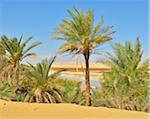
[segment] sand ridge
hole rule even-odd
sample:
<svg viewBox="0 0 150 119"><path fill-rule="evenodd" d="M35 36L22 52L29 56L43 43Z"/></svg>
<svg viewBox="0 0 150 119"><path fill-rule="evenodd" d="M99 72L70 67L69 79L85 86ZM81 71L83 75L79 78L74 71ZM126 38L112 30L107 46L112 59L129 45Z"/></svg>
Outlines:
<svg viewBox="0 0 150 119"><path fill-rule="evenodd" d="M89 107L81 106L73 104L62 104L64 103L58 104L46 104L30 103L12 102L8 102L1 100L0 101L0 119L149 119L150 115L149 113L141 112L130 111L115 109L106 108L102 107Z"/></svg>

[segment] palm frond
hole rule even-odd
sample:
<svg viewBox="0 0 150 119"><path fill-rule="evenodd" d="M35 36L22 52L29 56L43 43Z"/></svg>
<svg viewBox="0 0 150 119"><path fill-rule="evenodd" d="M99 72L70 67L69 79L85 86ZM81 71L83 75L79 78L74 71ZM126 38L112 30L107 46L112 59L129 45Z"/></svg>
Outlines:
<svg viewBox="0 0 150 119"><path fill-rule="evenodd" d="M29 53L25 54L22 58L22 60L26 58L27 57L37 56L36 55L36 53Z"/></svg>
<svg viewBox="0 0 150 119"><path fill-rule="evenodd" d="M37 47L37 46L43 44L41 42L37 42L33 44L24 51L23 54L24 55L32 49L32 48Z"/></svg>

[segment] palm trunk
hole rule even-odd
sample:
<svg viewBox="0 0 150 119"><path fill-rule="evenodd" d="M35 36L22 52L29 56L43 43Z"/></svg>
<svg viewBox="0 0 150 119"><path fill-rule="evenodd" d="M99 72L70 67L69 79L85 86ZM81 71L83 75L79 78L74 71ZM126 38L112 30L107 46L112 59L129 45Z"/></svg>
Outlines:
<svg viewBox="0 0 150 119"><path fill-rule="evenodd" d="M89 51L88 51L84 53L85 63L86 67L85 74L85 79L86 83L85 81L86 87L86 98L85 96L86 100L86 106L91 106L91 102L90 91L90 77L89 64Z"/></svg>
<svg viewBox="0 0 150 119"><path fill-rule="evenodd" d="M14 66L14 80L18 80L19 78L19 63L15 62L13 68Z"/></svg>

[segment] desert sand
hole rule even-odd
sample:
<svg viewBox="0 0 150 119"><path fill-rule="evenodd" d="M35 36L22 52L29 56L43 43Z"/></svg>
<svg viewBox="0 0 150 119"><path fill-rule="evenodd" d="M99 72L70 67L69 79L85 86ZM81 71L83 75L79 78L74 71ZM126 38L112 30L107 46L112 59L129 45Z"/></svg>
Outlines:
<svg viewBox="0 0 150 119"><path fill-rule="evenodd" d="M89 107L81 106L73 104L46 104L28 103L10 102L0 100L0 119L148 119L150 115L150 114L142 112L129 111L116 109L112 109L101 107Z"/></svg>
<svg viewBox="0 0 150 119"><path fill-rule="evenodd" d="M63 76L66 76L67 79L68 75L70 79L72 76L72 79L80 78L84 79L85 78L84 74L85 76L85 65L84 61L81 65L81 63L71 62L57 62L53 64L51 68L50 73L55 73L53 72L64 70L65 68L65 71L61 72L62 77ZM91 79L98 79L102 76L103 72L107 72L111 70L110 67L109 67L106 65L102 63L91 63L90 66L90 75Z"/></svg>
<svg viewBox="0 0 150 119"><path fill-rule="evenodd" d="M58 63L54 63L52 66L51 70L57 71L58 70L67 69L67 72L83 72L85 69L85 63L80 64L82 63L70 62L56 62ZM110 67L102 63L91 63L90 66L90 71L93 72L99 72L110 71Z"/></svg>

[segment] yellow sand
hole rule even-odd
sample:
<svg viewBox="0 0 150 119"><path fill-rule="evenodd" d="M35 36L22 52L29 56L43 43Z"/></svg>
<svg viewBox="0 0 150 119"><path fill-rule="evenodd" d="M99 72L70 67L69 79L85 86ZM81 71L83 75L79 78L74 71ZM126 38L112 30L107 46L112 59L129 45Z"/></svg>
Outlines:
<svg viewBox="0 0 150 119"><path fill-rule="evenodd" d="M41 104L33 103L35 104L12 102L8 102L0 100L0 119L148 119L148 118L150 115L150 114L142 112L128 111L116 109L111 109L100 107L88 107L80 106L72 104Z"/></svg>
<svg viewBox="0 0 150 119"><path fill-rule="evenodd" d="M53 64L52 67L52 68L56 68L59 67L57 68L62 67L67 68L65 67L70 68L78 68L76 67L81 68L83 68L81 67L85 68L85 64L83 61L82 63L80 62L76 63L78 62L57 62ZM90 63L90 68L111 68L109 66L103 63L92 63L94 62Z"/></svg>

